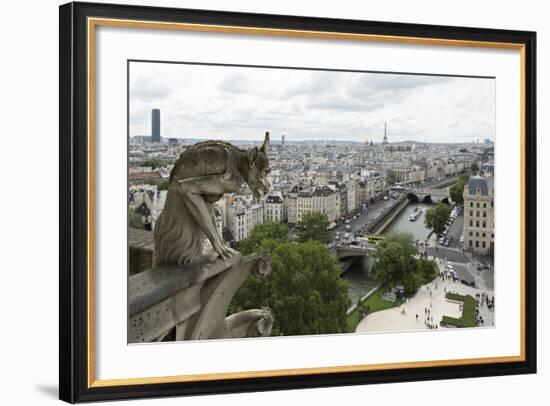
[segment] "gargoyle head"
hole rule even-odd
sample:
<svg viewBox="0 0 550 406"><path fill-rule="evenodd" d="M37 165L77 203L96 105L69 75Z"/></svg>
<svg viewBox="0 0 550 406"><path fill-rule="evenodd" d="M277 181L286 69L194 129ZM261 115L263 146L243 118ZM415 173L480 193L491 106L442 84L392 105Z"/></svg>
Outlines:
<svg viewBox="0 0 550 406"><path fill-rule="evenodd" d="M268 155L270 146L269 136L269 132L266 132L264 142L261 148L253 147L247 151L248 165L248 173L243 175L248 185L257 199L263 194L267 194L270 190L270 185L267 179L267 177L270 171Z"/></svg>

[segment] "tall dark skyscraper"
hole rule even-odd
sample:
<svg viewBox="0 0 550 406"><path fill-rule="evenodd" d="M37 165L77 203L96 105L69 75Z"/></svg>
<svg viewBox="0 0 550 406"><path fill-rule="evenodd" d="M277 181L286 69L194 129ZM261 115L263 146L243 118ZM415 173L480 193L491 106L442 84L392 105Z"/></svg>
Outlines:
<svg viewBox="0 0 550 406"><path fill-rule="evenodd" d="M155 143L160 143L161 139L160 132L160 110L158 109L153 109L152 112L152 122L151 137L151 141Z"/></svg>

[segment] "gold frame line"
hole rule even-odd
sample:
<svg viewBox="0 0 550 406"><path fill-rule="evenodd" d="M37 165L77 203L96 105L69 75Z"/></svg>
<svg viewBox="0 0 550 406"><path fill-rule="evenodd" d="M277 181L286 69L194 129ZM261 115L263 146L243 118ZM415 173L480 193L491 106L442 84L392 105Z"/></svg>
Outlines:
<svg viewBox="0 0 550 406"><path fill-rule="evenodd" d="M525 289L525 176L526 152L525 148L526 134L525 111L525 66L526 60L525 45L517 43L510 43L427 38L364 34L232 26L144 21L101 18L89 18L87 31L88 59L87 67L88 93L88 239L87 283L88 347L88 388L119 386L233 379L257 378L386 370L401 368L417 368L513 362L521 362L526 360ZM520 253L521 259L520 280L520 325L521 347L519 355L510 356L409 362L285 369L258 371L227 372L154 377L95 380L95 341L94 332L95 320L94 309L95 305L94 250L95 228L94 230L95 151L95 26L125 27L154 29L270 36L344 40L447 46L475 47L520 50L521 82L520 122L521 206L521 236Z"/></svg>

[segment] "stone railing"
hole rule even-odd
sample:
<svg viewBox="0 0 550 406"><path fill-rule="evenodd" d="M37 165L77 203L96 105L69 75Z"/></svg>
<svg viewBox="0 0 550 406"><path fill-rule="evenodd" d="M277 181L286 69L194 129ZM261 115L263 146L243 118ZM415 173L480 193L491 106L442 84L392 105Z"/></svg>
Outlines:
<svg viewBox="0 0 550 406"><path fill-rule="evenodd" d="M271 257L265 253L243 257L236 255L224 261L210 257L198 258L193 264L177 266L158 266L130 276L129 283L129 301L128 342L133 343L178 340L194 340L218 338L233 338L251 336L266 336L270 334L273 322L273 318L269 309L256 309L243 311L226 317L232 299L238 289L246 279L252 275L265 277L271 273Z"/></svg>

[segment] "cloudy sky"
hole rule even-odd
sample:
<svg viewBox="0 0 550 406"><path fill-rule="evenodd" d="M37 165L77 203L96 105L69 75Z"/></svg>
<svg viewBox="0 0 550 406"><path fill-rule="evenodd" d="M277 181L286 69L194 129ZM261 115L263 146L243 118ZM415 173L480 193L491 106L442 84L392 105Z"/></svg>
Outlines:
<svg viewBox="0 0 550 406"><path fill-rule="evenodd" d="M247 140L262 139L265 131L269 131L275 140L285 133L288 140L345 140L382 142L384 122L388 121L388 137L390 142L413 140L427 142L466 142L488 138L494 140L495 92L494 79L322 71L132 62L130 66L130 135L151 135L151 108L161 109L161 135L165 137L186 138L206 138L232 140Z"/></svg>

